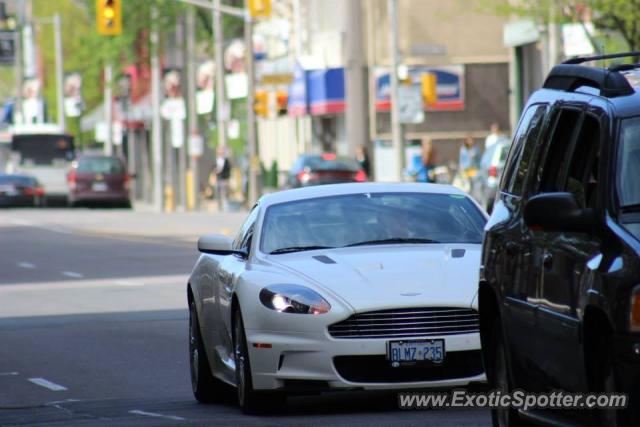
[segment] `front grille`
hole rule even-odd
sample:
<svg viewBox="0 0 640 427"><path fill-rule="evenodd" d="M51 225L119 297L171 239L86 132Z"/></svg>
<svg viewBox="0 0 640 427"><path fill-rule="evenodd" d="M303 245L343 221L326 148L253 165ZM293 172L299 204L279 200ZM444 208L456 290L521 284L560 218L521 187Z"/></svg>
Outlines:
<svg viewBox="0 0 640 427"><path fill-rule="evenodd" d="M342 378L350 382L363 383L386 383L432 381L467 378L480 375L484 372L480 350L448 352L442 364L429 363L420 363L412 365L392 367L385 355L346 356L337 356L333 359L335 369Z"/></svg>
<svg viewBox="0 0 640 427"><path fill-rule="evenodd" d="M424 308L410 308L375 311L355 314L347 319L329 326L328 330L332 337L341 339L368 338L399 338L423 336L436 336L475 333L479 331L478 311L468 308L442 307L426 307Z"/></svg>

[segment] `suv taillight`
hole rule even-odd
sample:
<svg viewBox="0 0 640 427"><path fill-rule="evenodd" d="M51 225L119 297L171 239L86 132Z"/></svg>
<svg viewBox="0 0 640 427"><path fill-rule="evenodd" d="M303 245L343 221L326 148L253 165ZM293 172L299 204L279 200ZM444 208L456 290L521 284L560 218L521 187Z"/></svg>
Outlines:
<svg viewBox="0 0 640 427"><path fill-rule="evenodd" d="M498 171L496 166L490 166L488 170L488 176L491 177L497 177L498 175Z"/></svg>
<svg viewBox="0 0 640 427"><path fill-rule="evenodd" d="M77 178L77 174L75 171L71 171L67 176L67 180L68 184L71 189L75 189L76 185Z"/></svg>
<svg viewBox="0 0 640 427"><path fill-rule="evenodd" d="M364 170L360 170L356 172L354 176L354 180L358 182L366 182L367 180L367 176Z"/></svg>
<svg viewBox="0 0 640 427"><path fill-rule="evenodd" d="M127 190L129 190L130 186L130 176L129 174L125 174L124 177L124 188Z"/></svg>

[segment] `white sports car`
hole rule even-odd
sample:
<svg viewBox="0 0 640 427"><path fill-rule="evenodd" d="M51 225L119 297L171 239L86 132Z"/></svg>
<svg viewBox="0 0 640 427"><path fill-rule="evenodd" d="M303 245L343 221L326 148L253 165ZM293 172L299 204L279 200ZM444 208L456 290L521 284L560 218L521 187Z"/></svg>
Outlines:
<svg viewBox="0 0 640 427"><path fill-rule="evenodd" d="M462 386L486 380L481 360L476 295L485 214L471 198L451 186L423 184L377 184L366 183L319 186L280 192L261 197L234 240L220 235L202 236L197 243L201 254L187 284L190 313L190 357L193 392L198 401L212 401L224 394L226 385L236 386L240 407L248 413L270 406L286 394L342 389L399 389Z"/></svg>

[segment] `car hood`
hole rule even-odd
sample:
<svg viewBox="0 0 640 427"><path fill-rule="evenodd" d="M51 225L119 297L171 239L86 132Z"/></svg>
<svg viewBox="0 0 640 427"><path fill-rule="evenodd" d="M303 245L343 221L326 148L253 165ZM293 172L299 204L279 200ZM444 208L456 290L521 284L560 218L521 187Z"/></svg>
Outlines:
<svg viewBox="0 0 640 427"><path fill-rule="evenodd" d="M340 298L358 312L398 307L439 306L470 307L478 287L480 256L480 244L430 244L426 245L391 245L371 247L344 248L324 251L312 251L268 256L269 263L301 277L328 293Z"/></svg>

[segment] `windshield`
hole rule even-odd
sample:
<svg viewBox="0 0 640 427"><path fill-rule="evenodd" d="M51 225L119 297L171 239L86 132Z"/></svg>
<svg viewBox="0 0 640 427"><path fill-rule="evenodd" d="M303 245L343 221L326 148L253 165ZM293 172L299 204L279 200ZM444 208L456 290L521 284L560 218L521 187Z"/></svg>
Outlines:
<svg viewBox="0 0 640 427"><path fill-rule="evenodd" d="M416 193L368 193L317 198L273 205L267 209L262 229L261 250L266 253L279 253L310 249L330 248L371 244L419 243L481 243L485 219L475 205L465 196L442 194Z"/></svg>
<svg viewBox="0 0 640 427"><path fill-rule="evenodd" d="M79 160L77 170L80 173L91 173L114 174L119 174L125 172L122 163L118 158L112 157L84 157Z"/></svg>
<svg viewBox="0 0 640 427"><path fill-rule="evenodd" d="M617 181L618 193L621 208L640 204L640 179L638 175L640 168L640 118L623 119L617 169L618 173Z"/></svg>

